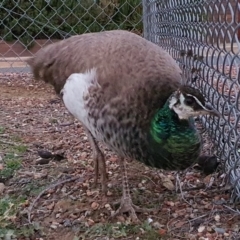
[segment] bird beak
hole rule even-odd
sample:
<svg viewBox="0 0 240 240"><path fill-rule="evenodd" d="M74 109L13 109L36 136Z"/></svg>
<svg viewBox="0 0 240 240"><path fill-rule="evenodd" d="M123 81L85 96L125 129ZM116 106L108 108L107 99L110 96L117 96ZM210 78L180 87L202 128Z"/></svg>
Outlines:
<svg viewBox="0 0 240 240"><path fill-rule="evenodd" d="M219 117L221 117L221 114L216 110L212 108L213 107L209 105L211 104L206 103L204 109L205 114L214 116Z"/></svg>

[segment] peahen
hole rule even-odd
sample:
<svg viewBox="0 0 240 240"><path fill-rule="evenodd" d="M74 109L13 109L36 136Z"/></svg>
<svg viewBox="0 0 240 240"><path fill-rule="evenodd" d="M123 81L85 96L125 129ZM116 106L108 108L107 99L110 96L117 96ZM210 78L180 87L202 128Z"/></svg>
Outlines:
<svg viewBox="0 0 240 240"><path fill-rule="evenodd" d="M116 213L129 212L133 220L138 220L135 212L137 208L132 202L129 189L124 158L134 159L153 167L171 170L183 170L190 166L198 159L201 149L201 140L194 126L193 117L203 114L218 115L216 111L206 106L203 96L197 89L181 84L182 78L181 71L173 58L160 47L133 33L121 30L115 30L96 33L89 33L72 37L47 46L39 51L35 56L27 60L36 79L41 79L53 85L57 93L61 95L66 107L73 116L80 120L86 131L93 150L95 166L95 182L99 173L101 177L102 190L106 193L106 169L104 157L96 142L101 141L118 154L123 172L123 194L120 207Z"/></svg>

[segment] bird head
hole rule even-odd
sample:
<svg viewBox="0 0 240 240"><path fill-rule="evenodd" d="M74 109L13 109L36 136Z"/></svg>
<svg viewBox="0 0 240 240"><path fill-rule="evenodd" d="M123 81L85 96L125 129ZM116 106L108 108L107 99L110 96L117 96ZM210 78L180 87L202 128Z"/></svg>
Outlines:
<svg viewBox="0 0 240 240"><path fill-rule="evenodd" d="M220 117L220 114L209 105L205 103L205 100L203 96L200 91L189 86L181 86L171 97L169 103L169 108L171 109L178 115L179 119L187 119L191 117L195 117L201 115L210 115Z"/></svg>

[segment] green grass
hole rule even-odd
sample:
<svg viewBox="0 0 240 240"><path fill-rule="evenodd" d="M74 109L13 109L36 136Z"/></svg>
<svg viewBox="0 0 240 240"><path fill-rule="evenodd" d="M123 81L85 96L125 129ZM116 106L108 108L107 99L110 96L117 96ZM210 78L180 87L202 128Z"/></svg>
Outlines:
<svg viewBox="0 0 240 240"><path fill-rule="evenodd" d="M139 225L134 225L119 223L113 223L97 224L90 228L86 229L85 228L81 229L84 233L79 235L82 237L75 237L75 239L84 240L96 239L97 238L106 236L110 238L117 239L125 239L123 238L130 239L127 237L132 236L134 236L134 239L139 238L139 240L160 240L167 239L162 237L161 237L158 233L151 225L146 222L143 223Z"/></svg>
<svg viewBox="0 0 240 240"><path fill-rule="evenodd" d="M20 158L17 154L12 151L11 152L6 154L4 158L3 156L4 167L0 172L0 179L7 179L13 176L14 172L20 168L21 166L21 162Z"/></svg>
<svg viewBox="0 0 240 240"><path fill-rule="evenodd" d="M37 180L34 181L33 179L33 181L27 184L21 189L23 194L27 194L29 196L36 196L46 188L45 184L44 186L39 186L39 181Z"/></svg>
<svg viewBox="0 0 240 240"><path fill-rule="evenodd" d="M27 148L26 146L21 143L21 138L18 136L11 136L8 140L9 142L14 143L14 145L6 143L1 145L1 142L0 145L0 151L5 153L4 154L2 158L3 164L3 168L0 172L0 177L3 181L8 179L12 177L14 174L16 170L20 169L21 165L21 155L22 155L26 152ZM1 126L0 127L0 134L2 134L5 132L5 128Z"/></svg>
<svg viewBox="0 0 240 240"><path fill-rule="evenodd" d="M14 194L6 194L1 196L0 201L0 239L18 239L18 237L24 237L28 238L34 235L34 226L30 225L20 226L18 221L15 221L23 216L21 212L25 206L26 198L21 194L16 195ZM2 152L2 162L3 168L0 172L0 180L5 183L10 178L14 176L15 172L21 168L23 154L26 152L27 148L21 141L21 137L14 135L10 135L6 141L10 143L0 143L0 152ZM0 136L6 132L6 129L2 126L0 126ZM24 220L26 217L24 215Z"/></svg>
<svg viewBox="0 0 240 240"><path fill-rule="evenodd" d="M7 195L0 199L0 239L10 239L18 237L16 236L21 236L28 237L34 234L34 227L32 226L24 226L20 228L18 228L15 221L18 216L19 218L19 211L26 200L24 197L20 196L9 196Z"/></svg>
<svg viewBox="0 0 240 240"><path fill-rule="evenodd" d="M21 153L25 153L27 149L27 146L21 145L17 145L19 146L14 146L13 149L15 149L16 152Z"/></svg>
<svg viewBox="0 0 240 240"><path fill-rule="evenodd" d="M3 134L5 132L5 128L0 126L0 134Z"/></svg>

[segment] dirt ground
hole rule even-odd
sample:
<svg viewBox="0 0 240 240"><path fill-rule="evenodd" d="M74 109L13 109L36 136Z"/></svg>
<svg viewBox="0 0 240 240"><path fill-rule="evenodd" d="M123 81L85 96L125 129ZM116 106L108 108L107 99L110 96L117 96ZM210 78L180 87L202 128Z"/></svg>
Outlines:
<svg viewBox="0 0 240 240"><path fill-rule="evenodd" d="M121 174L116 156L103 146L109 178L108 183L108 196L102 197L100 183L97 188L93 188L93 180L94 176L92 154L89 143L80 123L71 117L51 87L41 82L36 82L27 74L6 74L0 76L0 239L28 239L97 240L105 240L120 239L124 240L191 239L207 240L220 239L240 239L240 213L231 203L229 186L225 184L224 177L221 171L207 176L194 167L182 173L168 172L149 168L135 161L128 161L128 174L133 202L140 207L151 208L157 208L153 213L138 213L141 224L133 224L126 214L110 219L111 214L119 206L112 204L121 197ZM204 132L204 148L206 152L213 152L207 136ZM47 159L43 158L43 151L47 151L52 156Z"/></svg>

